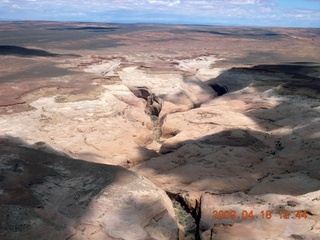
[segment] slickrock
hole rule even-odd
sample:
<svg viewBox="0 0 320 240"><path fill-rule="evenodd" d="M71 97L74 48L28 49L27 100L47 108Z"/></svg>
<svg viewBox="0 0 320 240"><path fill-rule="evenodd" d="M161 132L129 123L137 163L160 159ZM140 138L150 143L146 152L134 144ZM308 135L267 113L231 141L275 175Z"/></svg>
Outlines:
<svg viewBox="0 0 320 240"><path fill-rule="evenodd" d="M99 239L125 239L129 240L148 239L177 239L178 227L174 218L174 214L171 202L166 194L149 181L135 173L116 166L87 162L18 146L2 139L0 151L1 166L0 201L1 205L0 212L1 219L0 224L0 239L8 239Z"/></svg>
<svg viewBox="0 0 320 240"><path fill-rule="evenodd" d="M249 239L318 240L320 235L320 112L319 91L320 63L319 34L313 29L267 29L275 35L252 34L266 30L251 28L224 28L223 32L231 34L213 34L221 28L199 26L116 25L113 32L103 33L96 39L83 28L76 30L84 36L72 41L59 40L62 44L34 36L16 42L26 41L24 51L39 49L38 55L19 55L14 51L1 57L0 100L0 239L92 239L165 240L170 239L193 240L236 240ZM45 29L39 30L45 36L73 36L71 31ZM72 29L74 23L46 23L60 28Z"/></svg>
<svg viewBox="0 0 320 240"><path fill-rule="evenodd" d="M9 115L5 116L0 120L2 128L2 133L11 136L19 136L31 145L40 141L45 142L58 150L65 152L75 157L97 162L107 162L125 166L129 163L141 160L141 152L155 156L151 151L140 149L140 144L145 145L147 142L137 144L137 136L143 131L146 139L153 139L152 133L148 128L152 128L152 124L150 119L147 115L143 114L143 107L137 98L127 89L121 95L121 88L106 86L107 90L96 100L75 102L57 103L54 97L39 99L29 104L36 110L17 114ZM109 92L113 90L113 94ZM120 151L123 155L119 155Z"/></svg>
<svg viewBox="0 0 320 240"><path fill-rule="evenodd" d="M242 192L230 193L213 193L207 192L202 195L201 200L201 214L200 227L203 232L201 239L224 239L229 240L244 239L247 235L247 239L258 239L262 237L266 239L317 239L320 233L319 222L319 210L316 209L319 203L316 199L319 195L319 190L305 195L300 195L282 194L248 195Z"/></svg>
<svg viewBox="0 0 320 240"><path fill-rule="evenodd" d="M319 218L319 205L318 198L320 186L319 175L320 167L319 160L320 106L318 100L301 95L280 95L274 86L249 86L214 99L203 104L200 108L169 114L162 125L163 141L160 150L161 156L155 157L134 167L134 171L139 172L167 191L181 196L190 209L197 209L196 204L200 202L199 228L198 235L202 240L217 239L258 239L262 236L268 239L316 239L319 234L318 222ZM212 219L214 210L219 211L236 211L240 219L233 219L223 216L216 221ZM257 213L253 218L243 219L241 213L245 211ZM270 219L262 219L261 212L271 211L273 215ZM290 218L286 219L282 218L285 210L290 213ZM287 207L286 202L295 202L296 207ZM300 210L305 215L299 219L297 214ZM260 78L255 81L265 78L264 73Z"/></svg>

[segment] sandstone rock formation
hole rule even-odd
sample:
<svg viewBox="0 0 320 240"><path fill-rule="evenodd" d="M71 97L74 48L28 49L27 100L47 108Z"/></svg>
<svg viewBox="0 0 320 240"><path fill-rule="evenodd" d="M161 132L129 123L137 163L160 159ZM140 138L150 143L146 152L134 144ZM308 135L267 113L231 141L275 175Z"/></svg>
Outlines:
<svg viewBox="0 0 320 240"><path fill-rule="evenodd" d="M160 150L161 156L153 158L134 167L135 171L144 175L169 192L181 195L190 209L194 209L199 201L201 212L199 223L199 238L204 239L244 239L246 235L251 239L258 239L261 235L269 239L292 239L296 238L307 239L317 239L320 233L318 224L319 214L317 209L319 205L318 198L320 186L319 169L319 124L314 123L319 121L319 101L305 96L285 95L279 95L273 86L260 86L258 87L248 87L225 95L204 104L200 108L168 115L163 125L162 132L165 138ZM240 219L212 219L214 210L221 211L236 211ZM253 219L241 219L242 211L252 211L259 214L268 210L272 212L272 219L262 219L262 215L255 215ZM282 218L280 211L286 211L290 213L289 220ZM306 212L306 218L297 219L296 214L300 211ZM294 202L296 206L290 206L289 202Z"/></svg>
<svg viewBox="0 0 320 240"><path fill-rule="evenodd" d="M177 239L178 227L174 218L174 214L171 202L166 194L149 181L135 173L116 166L92 163L18 146L13 142L2 139L0 148L1 180L0 187L1 191L0 198L1 206L0 210L1 222L0 239L51 239L124 239L128 240L139 239Z"/></svg>
<svg viewBox="0 0 320 240"><path fill-rule="evenodd" d="M144 99L146 102L145 111L148 115L158 117L161 111L163 101L158 97L155 94L151 93L147 87L131 87L130 89L132 92L136 97Z"/></svg>
<svg viewBox="0 0 320 240"><path fill-rule="evenodd" d="M61 45L38 36L62 36L60 31L53 32L48 28L34 30L42 33L30 38L36 38L38 46L26 39L25 49L36 49L55 54L54 56L29 56L3 55L0 64L0 137L0 195L1 239L33 238L38 235L40 239L178 239L184 240L293 239L316 240L320 235L319 214L320 162L319 46L320 40L317 31L310 29L268 29L281 37L273 39L240 34L257 31L253 29L224 28L226 32L238 33L223 36L211 33L213 27L197 26L124 26L93 40L83 27L83 37L75 41L61 40ZM73 23L45 23L48 25L68 25ZM221 212L220 217L213 218L214 211ZM7 45L5 38L0 38L1 44ZM63 33L72 37L70 31Z"/></svg>

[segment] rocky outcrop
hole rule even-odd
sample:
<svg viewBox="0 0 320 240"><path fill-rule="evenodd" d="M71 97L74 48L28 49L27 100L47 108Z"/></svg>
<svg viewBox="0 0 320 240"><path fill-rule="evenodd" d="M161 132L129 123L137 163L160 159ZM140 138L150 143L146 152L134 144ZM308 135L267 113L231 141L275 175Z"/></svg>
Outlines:
<svg viewBox="0 0 320 240"><path fill-rule="evenodd" d="M131 92L137 97L140 98L144 99L146 101L145 112L147 115L158 117L161 111L162 107L162 103L163 101L153 93L146 87L130 87Z"/></svg>
<svg viewBox="0 0 320 240"><path fill-rule="evenodd" d="M194 219L199 218L197 236L203 240L222 239L258 239L262 236L268 239L280 238L285 239L315 239L320 233L318 223L319 213L317 209L319 205L318 198L320 186L318 157L320 128L315 122L320 117L319 102L315 99L300 95L281 95L274 86L256 84L234 91L201 105L201 107L187 111L168 114L162 126L163 142L160 148L161 155L139 164L132 169L142 174L167 191L179 195L190 209L198 212ZM253 218L241 218L245 211L254 213ZM255 74L257 84L267 76ZM220 217L213 219L213 211L222 211ZM236 218L228 217L231 211L236 212ZM268 210L269 219L264 215ZM241 77L245 78L245 73L241 72ZM290 217L284 219L284 213ZM301 218L299 214L305 214Z"/></svg>
<svg viewBox="0 0 320 240"><path fill-rule="evenodd" d="M158 117L161 111L162 107L162 100L153 94L152 93L148 96L147 101L147 103L145 112L149 115L152 115Z"/></svg>
<svg viewBox="0 0 320 240"><path fill-rule="evenodd" d="M92 163L18 146L2 138L0 150L0 205L0 239L72 239L76 240L83 239L124 239L128 240L153 239L178 239L178 229L171 202L164 191L160 189L143 177L135 173L116 166Z"/></svg>
<svg viewBox="0 0 320 240"><path fill-rule="evenodd" d="M294 238L314 239L319 233L318 219L319 169L319 100L301 95L282 94L278 87L287 77L267 72L252 73L252 69L232 69L224 72L215 79L203 82L191 76L162 90L160 83L154 82L147 87L135 87L118 82L107 84L103 81L95 83L106 89L95 99L70 102L57 101L55 97L40 98L29 103L33 111L0 116L2 135L20 136L23 140L12 139L21 146L16 148L6 146L5 158L10 160L3 168L6 173L2 197L1 216L11 215L20 217L21 221L10 219L2 224L5 236L33 236L35 229L50 232L56 238L90 239L92 233L95 239L149 239L170 239L180 226L180 239L191 239L195 236L201 240L246 238L249 231L254 240L262 236L287 239ZM126 166L140 175L122 170L117 170L132 182L122 185L99 176L113 174L109 168L121 168L58 157L55 149L59 149L61 154L68 154L87 161ZM34 170L25 175L21 171L29 166L18 152L26 147L39 150L31 150L28 159ZM235 211L240 218L232 219L224 217L213 222L212 215L214 211ZM173 220L167 196L157 188L163 188L176 202L177 198L182 206L174 208L178 218ZM209 82L230 86L230 92L217 98L218 93L208 86ZM242 219L244 211L258 213L253 219ZM145 201L168 213L161 218L162 213L153 211ZM261 211L272 211L272 219L262 219ZM44 163L40 165L30 160L37 155L42 156ZM114 230L129 224L133 226L122 234ZM149 188L150 183L155 189L150 189L151 196L145 191L135 190L135 185L142 189ZM286 211L290 211L291 220L279 218ZM297 88L304 87L306 91L315 91L309 86L295 84ZM296 218L299 210L308 217L302 219ZM45 162L53 156L42 151L54 153L56 160ZM53 198L50 192L59 190L58 198ZM31 220L39 225L21 225ZM130 84L129 75L119 73ZM140 176L144 176L154 183L156 187ZM118 189L125 191L122 196L117 194ZM16 231L11 223L18 225L20 230ZM90 170L92 166L99 166L97 170ZM290 228L298 223L301 228ZM109 218L113 219L112 224L107 224ZM136 72L130 68L122 71ZM111 201L107 196L118 198ZM31 216L26 221L22 216ZM31 174L35 179L27 180ZM41 175L34 174L40 169ZM170 234L165 233L168 227Z"/></svg>
<svg viewBox="0 0 320 240"><path fill-rule="evenodd" d="M32 50L32 59L16 54L3 55L0 64L0 136L7 140L0 143L0 239L157 239L203 240L248 239L316 240L320 234L319 211L320 170L319 165L320 114L319 97L319 36L314 29L268 29L276 34L264 36L263 29L223 28L224 35L215 34L223 29L206 26L176 26L121 25L121 31L100 33L92 39L92 33L84 32L89 26L78 27L86 23L67 23L69 31L64 31L63 38L72 37L73 41L63 41L61 35L61 23L45 23L42 31L39 23L28 22L16 24L5 23L6 30L12 28L24 35L21 26L28 25L27 31L40 32L32 37L20 38L18 42ZM5 34L14 40L15 32L10 30ZM73 29L77 29L80 38L75 40ZM42 56L56 52L56 57ZM164 191L168 194L174 206L170 202ZM31 48L36 41L37 49ZM126 170L116 165L131 169Z"/></svg>

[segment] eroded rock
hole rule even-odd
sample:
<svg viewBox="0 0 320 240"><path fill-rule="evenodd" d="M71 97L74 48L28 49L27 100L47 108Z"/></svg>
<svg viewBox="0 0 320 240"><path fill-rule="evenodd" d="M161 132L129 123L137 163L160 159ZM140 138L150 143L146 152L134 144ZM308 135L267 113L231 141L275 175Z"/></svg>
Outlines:
<svg viewBox="0 0 320 240"><path fill-rule="evenodd" d="M221 86L218 84L211 83L211 84L208 85L213 89L213 90L217 92L218 96L220 96L225 94L229 91L228 90L227 86Z"/></svg>
<svg viewBox="0 0 320 240"><path fill-rule="evenodd" d="M179 216L184 224L179 233L180 239L191 239L196 235L197 239L298 239L313 240L319 237L319 157L320 143L318 87L319 71L319 40L314 29L272 29L281 37L270 41L270 36L253 35L254 29L227 28L223 37L211 31L197 32L187 26L179 28L158 26L121 29L121 36L116 32L87 41L82 38L56 46L54 42L38 41L39 47L61 54L60 58L36 57L24 60L18 56L3 56L1 63L1 85L0 114L0 135L13 140L20 148L5 147L8 151L1 163L11 162L0 167L4 176L0 190L1 208L1 231L7 238L80 239L170 239L178 236L170 234L177 230L177 221L173 221L166 200L154 185L137 175L122 169L115 173L108 165L71 160L65 154L92 162L125 166L143 175L157 185L181 199L192 213L192 218L183 210ZM253 219L219 219L213 223L212 212L225 211L246 211L272 211L272 219L262 219L261 215ZM307 211L307 219L280 219L280 210L288 210L292 215L301 209ZM39 150L31 150L27 160L19 152L22 146ZM112 48L104 48L109 40L121 43ZM84 55L76 58L66 55L68 51ZM228 86L229 94L222 95L226 90L223 86ZM209 85L218 84L216 91ZM152 203L159 211L148 207ZM252 51L252 47L258 47L259 51ZM29 28L36 25L28 22ZM184 36L181 45L181 30Z"/></svg>
<svg viewBox="0 0 320 240"><path fill-rule="evenodd" d="M147 103L145 111L147 114L152 115L158 117L161 111L162 107L162 100L153 94L150 94L147 98Z"/></svg>
<svg viewBox="0 0 320 240"><path fill-rule="evenodd" d="M178 227L174 218L174 213L171 202L163 190L158 188L148 180L135 173L117 166L92 163L26 148L18 146L14 143L7 144L3 142L0 148L1 170L0 174L1 180L0 186L1 192L0 197L1 239L111 239L125 239L129 240L148 239L177 239Z"/></svg>

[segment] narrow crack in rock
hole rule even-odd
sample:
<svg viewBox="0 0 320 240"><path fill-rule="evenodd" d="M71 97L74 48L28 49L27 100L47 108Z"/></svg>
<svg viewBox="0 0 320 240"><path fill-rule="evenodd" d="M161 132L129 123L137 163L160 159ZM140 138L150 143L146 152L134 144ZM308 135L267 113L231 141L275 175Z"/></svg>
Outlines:
<svg viewBox="0 0 320 240"><path fill-rule="evenodd" d="M178 193L174 193L167 191L167 194L171 200L175 209L176 216L177 222L181 225L182 229L180 229L181 233L185 239L197 239L197 235L199 235L199 231L198 233L199 228L198 223L199 225L199 220L197 223L198 218L197 214L198 210L195 209L199 207L198 204L197 206L198 202L194 208L190 208L183 197Z"/></svg>
<svg viewBox="0 0 320 240"><path fill-rule="evenodd" d="M162 107L163 101L153 93L146 87L129 87L130 91L137 97L145 100L146 102L145 108L145 112L150 118L152 122L152 129L154 137L154 139L158 142L160 142L160 139L162 135L162 125L163 121L160 121L159 116L162 109Z"/></svg>

